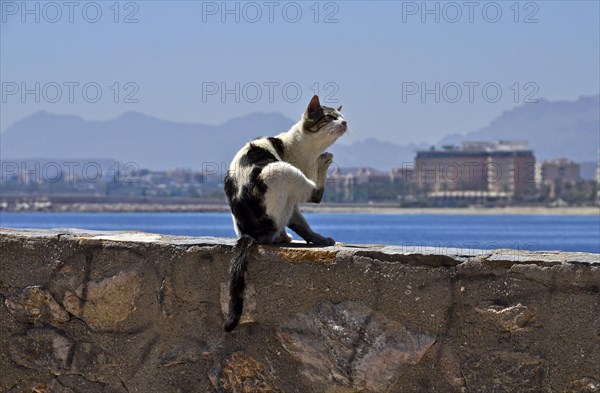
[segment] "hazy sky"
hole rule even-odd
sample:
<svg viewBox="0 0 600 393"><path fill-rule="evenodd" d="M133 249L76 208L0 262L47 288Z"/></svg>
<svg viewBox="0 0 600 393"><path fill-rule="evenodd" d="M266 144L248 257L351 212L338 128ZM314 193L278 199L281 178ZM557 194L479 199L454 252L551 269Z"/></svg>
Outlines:
<svg viewBox="0 0 600 393"><path fill-rule="evenodd" d="M256 111L276 111L296 120L317 88L323 101L339 100L350 122L351 141L374 137L395 142L435 142L447 133L466 132L482 127L505 110L534 99L567 100L599 93L600 10L598 1L476 2L394 1L282 2L275 1L241 2L159 1L116 2L26 2L1 0L1 76L2 84L1 130L37 110L77 115L87 119L109 119L131 110L166 119L187 122L220 123L233 117ZM34 91L22 95L23 88Z"/></svg>

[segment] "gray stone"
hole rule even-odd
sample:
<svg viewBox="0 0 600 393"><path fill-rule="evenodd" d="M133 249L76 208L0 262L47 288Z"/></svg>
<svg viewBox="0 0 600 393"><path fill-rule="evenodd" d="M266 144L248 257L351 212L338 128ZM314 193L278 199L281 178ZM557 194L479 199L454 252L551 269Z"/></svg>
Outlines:
<svg viewBox="0 0 600 393"><path fill-rule="evenodd" d="M193 363L199 360L202 351L197 344L187 342L189 343L176 344L167 351L163 352L154 362L157 367L167 367L180 364Z"/></svg>
<svg viewBox="0 0 600 393"><path fill-rule="evenodd" d="M314 311L295 317L280 328L277 335L284 348L297 360L301 363L301 373L311 381L357 391L386 392L402 374L402 370L406 365L418 363L435 341L435 336L412 332L401 323L390 319L357 302L347 301L338 304L326 303L319 303Z"/></svg>
<svg viewBox="0 0 600 393"><path fill-rule="evenodd" d="M39 286L31 286L17 290L12 296L5 298L5 304L9 312L16 320L20 322L33 324L37 322L56 326L68 321L70 317L63 307L56 301L49 291Z"/></svg>
<svg viewBox="0 0 600 393"><path fill-rule="evenodd" d="M542 265L551 265L576 262L577 263L600 264L600 258L598 254L594 254L579 252L542 251L515 250L504 249L493 250L491 255L485 259L492 261L504 261L525 262L534 263Z"/></svg>
<svg viewBox="0 0 600 393"><path fill-rule="evenodd" d="M223 347L219 344L212 344L204 343L200 344L190 341L185 341L170 346L167 350L163 350L154 360L154 364L158 367L167 367L184 364L197 362L201 357L210 357Z"/></svg>
<svg viewBox="0 0 600 393"><path fill-rule="evenodd" d="M70 370L74 348L74 342L62 332L53 328L34 328L26 331L26 333L14 335L9 342L9 348L12 360L20 365L29 368L41 368L46 369L56 375L64 374Z"/></svg>
<svg viewBox="0 0 600 393"><path fill-rule="evenodd" d="M112 356L111 356L99 347L90 343L80 342L76 344L70 371L71 373L80 374L90 381L102 381L109 375L113 373L112 367L115 365Z"/></svg>
<svg viewBox="0 0 600 393"><path fill-rule="evenodd" d="M104 376L111 374L110 367L114 366L111 356L100 348L90 343L82 342L76 343L63 332L53 328L35 328L27 330L24 334L13 335L9 343L11 356L14 362L27 368L38 369L46 369L55 375L74 374L80 374L92 381L102 380Z"/></svg>
<svg viewBox="0 0 600 393"><path fill-rule="evenodd" d="M468 361L461 367L468 391L487 393L532 393L551 392L546 385L546 379L548 372L548 367L545 361L520 352L493 352Z"/></svg>

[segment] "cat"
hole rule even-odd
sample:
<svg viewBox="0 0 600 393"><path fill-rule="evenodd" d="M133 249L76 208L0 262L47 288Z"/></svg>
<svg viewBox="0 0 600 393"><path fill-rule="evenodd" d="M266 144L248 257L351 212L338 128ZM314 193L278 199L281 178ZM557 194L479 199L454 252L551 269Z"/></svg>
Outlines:
<svg viewBox="0 0 600 393"><path fill-rule="evenodd" d="M258 244L288 243L293 240L286 230L287 226L308 243L321 246L330 246L336 244L332 238L323 236L313 231L299 210L298 204L306 202L320 203L323 196L327 171L333 160L333 154L324 151L347 131L347 122L341 112L341 106L336 109L322 106L316 94L311 100L300 121L293 125L290 130L273 137L263 137L246 144L234 157L224 180L224 190L231 210L235 231L239 238L234 248L234 255L230 263L229 280L229 309L228 318L224 325L224 330L230 332L238 325L243 308L246 271L250 252Z"/></svg>

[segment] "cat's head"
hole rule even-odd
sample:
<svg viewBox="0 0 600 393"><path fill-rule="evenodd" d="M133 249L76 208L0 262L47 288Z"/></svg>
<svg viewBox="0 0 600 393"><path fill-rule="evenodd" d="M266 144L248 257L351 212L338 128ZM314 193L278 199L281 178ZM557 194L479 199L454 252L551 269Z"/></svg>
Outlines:
<svg viewBox="0 0 600 393"><path fill-rule="evenodd" d="M342 106L340 106L336 109L324 106L321 106L318 96L316 94L311 100L306 110L303 115L302 124L302 129L303 133L312 138L318 138L330 145L347 131L347 122L341 112Z"/></svg>

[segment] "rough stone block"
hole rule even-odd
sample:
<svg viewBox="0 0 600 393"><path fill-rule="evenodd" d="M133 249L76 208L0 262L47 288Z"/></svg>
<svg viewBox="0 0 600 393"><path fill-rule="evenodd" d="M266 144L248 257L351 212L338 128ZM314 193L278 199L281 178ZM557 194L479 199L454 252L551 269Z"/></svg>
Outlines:
<svg viewBox="0 0 600 393"><path fill-rule="evenodd" d="M284 324L277 335L285 349L302 364L301 373L312 381L321 382L324 386L337 384L339 388L349 388L353 391L387 392L390 387L402 374L402 369L405 365L418 363L435 342L435 337L424 333L412 332L401 323L390 319L357 302L344 302L337 304L319 303L316 309L306 314L300 315Z"/></svg>
<svg viewBox="0 0 600 393"><path fill-rule="evenodd" d="M85 321L91 329L99 331L109 331L117 328L118 323L126 319L136 308L135 302L141 290L140 280L135 272L121 272L116 275L104 279L98 282L90 281L81 284L75 292L67 292L64 297L63 303L67 311Z"/></svg>
<svg viewBox="0 0 600 393"><path fill-rule="evenodd" d="M49 291L39 286L30 286L28 287L19 289L5 299L5 304L9 312L17 321L32 324L36 323L43 324L48 324L56 326L68 321L70 317L63 307L56 301Z"/></svg>

